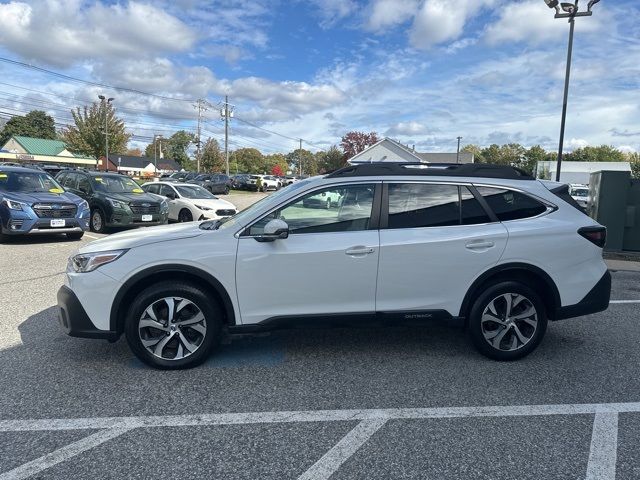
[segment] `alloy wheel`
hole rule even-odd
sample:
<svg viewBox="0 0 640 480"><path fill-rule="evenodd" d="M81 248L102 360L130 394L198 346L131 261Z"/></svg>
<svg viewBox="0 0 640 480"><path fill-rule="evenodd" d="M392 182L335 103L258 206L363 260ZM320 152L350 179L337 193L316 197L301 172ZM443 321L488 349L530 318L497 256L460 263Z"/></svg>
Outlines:
<svg viewBox="0 0 640 480"><path fill-rule="evenodd" d="M97 232L101 231L102 229L102 217L101 213L97 210L93 212L92 218L92 222L93 230Z"/></svg>
<svg viewBox="0 0 640 480"><path fill-rule="evenodd" d="M179 297L165 297L154 302L145 309L138 322L138 332L140 340L147 351L156 357L166 360L179 360L190 356L200 348L204 340L207 330L207 322L200 308L190 300Z"/></svg>
<svg viewBox="0 0 640 480"><path fill-rule="evenodd" d="M482 333L487 343L497 350L506 351L515 351L521 349L531 341L538 328L538 313L532 301L523 295L516 293L505 293L491 300L484 309L481 320Z"/></svg>

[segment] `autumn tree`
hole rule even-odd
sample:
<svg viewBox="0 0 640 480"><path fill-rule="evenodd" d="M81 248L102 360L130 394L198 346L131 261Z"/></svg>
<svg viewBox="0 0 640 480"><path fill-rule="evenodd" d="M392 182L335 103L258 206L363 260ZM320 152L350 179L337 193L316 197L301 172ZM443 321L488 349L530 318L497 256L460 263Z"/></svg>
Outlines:
<svg viewBox="0 0 640 480"><path fill-rule="evenodd" d="M349 159L363 151L368 147L375 144L379 141L376 132L367 133L356 131L352 131L347 133L342 137L340 146L341 146L345 160Z"/></svg>
<svg viewBox="0 0 640 480"><path fill-rule="evenodd" d="M67 127L62 133L62 137L71 152L98 158L105 155L105 114L107 127L109 148L109 153L124 153L127 149L127 144L131 135L126 133L124 121L117 117L113 104L106 102L95 102L90 106L79 107L71 111L75 125Z"/></svg>
<svg viewBox="0 0 640 480"><path fill-rule="evenodd" d="M278 176L283 176L284 174L284 173L281 166L277 164L273 166L271 170L271 175Z"/></svg>
<svg viewBox="0 0 640 480"><path fill-rule="evenodd" d="M13 135L24 136L47 139L56 139L56 133L54 119L43 111L34 110L23 116L14 116L8 120L0 132L0 146L4 145Z"/></svg>
<svg viewBox="0 0 640 480"><path fill-rule="evenodd" d="M289 169L289 164L285 155L280 153L277 153L264 156L264 163L265 171L269 172L273 172L276 167L282 172L280 175L284 175Z"/></svg>
<svg viewBox="0 0 640 480"><path fill-rule="evenodd" d="M140 148L128 148L125 153L125 155L130 156L132 156L141 157L143 152L142 151Z"/></svg>

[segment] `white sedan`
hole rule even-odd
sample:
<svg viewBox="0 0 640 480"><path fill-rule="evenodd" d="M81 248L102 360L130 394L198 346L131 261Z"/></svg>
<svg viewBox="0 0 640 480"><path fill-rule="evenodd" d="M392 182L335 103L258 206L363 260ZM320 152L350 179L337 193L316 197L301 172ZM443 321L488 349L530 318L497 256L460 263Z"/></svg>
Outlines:
<svg viewBox="0 0 640 480"><path fill-rule="evenodd" d="M169 213L168 217L170 221L187 222L197 220L215 220L231 216L235 214L237 210L233 204L225 200L220 199L201 186L183 183L157 182L149 182L142 185L142 189L149 193L156 194L167 199L169 206Z"/></svg>

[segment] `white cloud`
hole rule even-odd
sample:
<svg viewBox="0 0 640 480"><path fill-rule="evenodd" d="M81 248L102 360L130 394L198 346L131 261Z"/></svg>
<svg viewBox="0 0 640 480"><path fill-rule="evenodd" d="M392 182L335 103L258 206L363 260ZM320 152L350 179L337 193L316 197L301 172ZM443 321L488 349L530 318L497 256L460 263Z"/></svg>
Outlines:
<svg viewBox="0 0 640 480"><path fill-rule="evenodd" d="M569 142L568 141L569 147L573 150L583 148L589 145L589 143L587 140L579 138L571 138Z"/></svg>
<svg viewBox="0 0 640 480"><path fill-rule="evenodd" d="M414 19L410 34L410 44L419 49L428 49L438 44L459 38L463 33L465 24L483 8L494 4L495 0L426 0Z"/></svg>
<svg viewBox="0 0 640 480"><path fill-rule="evenodd" d="M389 28L401 24L415 16L419 5L419 0L373 0L370 6L370 10L366 24L367 29L378 32L381 32Z"/></svg>
<svg viewBox="0 0 640 480"><path fill-rule="evenodd" d="M428 133L428 128L424 125L418 122L414 121L410 121L408 122L401 122L397 123L389 128L385 133L385 135L390 136L405 136L420 135L424 135Z"/></svg>
<svg viewBox="0 0 640 480"><path fill-rule="evenodd" d="M355 0L312 0L312 2L316 7L321 20L320 24L322 28L328 28L332 27L341 20L353 14L357 10L358 6Z"/></svg>
<svg viewBox="0 0 640 480"><path fill-rule="evenodd" d="M493 45L510 41L522 41L532 43L541 43L565 38L568 33L568 27L566 21L554 19L554 11L547 8L544 4L537 0L528 0L521 2L513 2L506 5L501 9L498 20L486 28L485 37L488 42ZM597 31L601 28L601 16L595 16L581 20L579 27L581 34Z"/></svg>
<svg viewBox="0 0 640 480"><path fill-rule="evenodd" d="M125 5L117 4L106 6L98 3L86 8L81 0L64 0L56 1L36 0L29 3L15 2L0 5L0 13L4 26L0 31L0 44L27 59L58 66L67 67L84 59L131 57L139 58L160 53L184 51L192 46L195 36L191 29L178 19L148 4L130 2Z"/></svg>

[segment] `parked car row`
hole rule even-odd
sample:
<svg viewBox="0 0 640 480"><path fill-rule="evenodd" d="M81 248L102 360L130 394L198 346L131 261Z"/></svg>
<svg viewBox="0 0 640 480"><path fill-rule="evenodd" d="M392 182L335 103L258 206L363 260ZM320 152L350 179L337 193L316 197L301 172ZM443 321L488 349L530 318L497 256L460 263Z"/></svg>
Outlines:
<svg viewBox="0 0 640 480"><path fill-rule="evenodd" d="M0 168L0 242L9 236L42 234L65 233L69 239L80 239L88 229L101 234L113 227L130 227L160 225L173 221L216 220L234 215L237 209L232 203L219 199L203 186L189 183L159 182L149 182L141 186L128 176L116 173L83 170L64 169L54 178L42 169L2 164Z"/></svg>

